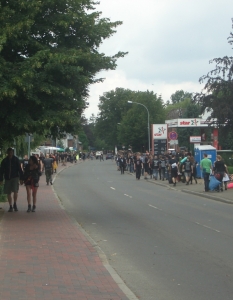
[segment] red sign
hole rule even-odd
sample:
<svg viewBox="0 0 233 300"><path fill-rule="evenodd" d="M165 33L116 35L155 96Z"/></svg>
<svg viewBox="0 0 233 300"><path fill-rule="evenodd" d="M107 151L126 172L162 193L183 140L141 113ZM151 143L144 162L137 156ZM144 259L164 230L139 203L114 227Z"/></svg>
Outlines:
<svg viewBox="0 0 233 300"><path fill-rule="evenodd" d="M172 140L177 140L178 136L177 132L172 131L172 132L169 133L169 138Z"/></svg>

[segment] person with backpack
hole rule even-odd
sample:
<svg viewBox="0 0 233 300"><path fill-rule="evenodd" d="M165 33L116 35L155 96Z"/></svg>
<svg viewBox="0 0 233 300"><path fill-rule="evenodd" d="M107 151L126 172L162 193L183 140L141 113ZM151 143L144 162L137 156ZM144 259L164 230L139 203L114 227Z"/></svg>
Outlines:
<svg viewBox="0 0 233 300"><path fill-rule="evenodd" d="M166 166L166 161L164 156L162 156L160 162L161 177L161 178L163 182L165 178Z"/></svg>
<svg viewBox="0 0 233 300"><path fill-rule="evenodd" d="M193 166L190 160L190 156L187 156L187 158L185 162L183 164L183 169L185 176L186 181L186 185L189 185L189 181L191 177L191 174L193 174Z"/></svg>

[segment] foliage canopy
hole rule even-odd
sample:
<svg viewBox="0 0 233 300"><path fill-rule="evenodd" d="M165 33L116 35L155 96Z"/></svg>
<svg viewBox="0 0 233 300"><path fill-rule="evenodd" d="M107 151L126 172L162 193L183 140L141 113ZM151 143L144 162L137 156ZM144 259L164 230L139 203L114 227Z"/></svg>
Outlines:
<svg viewBox="0 0 233 300"><path fill-rule="evenodd" d="M103 53L98 53L98 48L102 42L113 34L116 28L121 22L112 22L108 19L101 17L101 13L96 10L94 0L52 0L46 1L28 0L14 0L10 1L0 0L0 120L1 124L0 131L0 144L17 136L30 132L41 134L49 130L54 137L65 131L71 133L76 131L81 113L86 106L86 99L88 95L88 86L103 79L94 77L101 70L115 69L117 58L122 57L126 54L120 51L113 56L107 56Z"/></svg>

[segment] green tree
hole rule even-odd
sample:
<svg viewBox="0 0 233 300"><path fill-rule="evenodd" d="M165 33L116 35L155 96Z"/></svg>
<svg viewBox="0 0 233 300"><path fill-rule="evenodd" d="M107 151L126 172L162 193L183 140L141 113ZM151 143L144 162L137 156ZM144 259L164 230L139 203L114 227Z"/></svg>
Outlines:
<svg viewBox="0 0 233 300"><path fill-rule="evenodd" d="M181 102L184 101L186 100L184 99L191 99L192 97L192 93L186 92L182 90L179 90L177 91L173 94L172 94L170 98L171 98L171 100L172 104L176 104Z"/></svg>
<svg viewBox="0 0 233 300"><path fill-rule="evenodd" d="M201 83L205 82L204 92L200 93L195 96L196 101L201 104L202 112L209 111L210 115L209 119L218 127L224 127L225 137L233 128L233 57L226 56L222 58L216 58L210 61L210 63L214 63L216 64L215 68L206 75L202 76L200 79ZM230 33L230 37L228 39L229 44L232 45L233 43L233 33Z"/></svg>
<svg viewBox="0 0 233 300"><path fill-rule="evenodd" d="M16 136L23 135L27 132L35 132L43 135L47 130L55 137L64 132L74 133L78 128L79 124L78 120L86 106L89 85L102 80L101 78L96 78L96 74L101 70L116 69L116 60L126 54L119 52L112 56L107 56L103 53L97 52L101 43L115 33L115 29L121 22L111 22L105 18L101 18L101 13L97 11L95 5L98 3L91 0L59 0L41 1L13 0L11 1L1 1L0 18L0 118L1 125L0 130L0 144L7 140L11 140Z"/></svg>
<svg viewBox="0 0 233 300"><path fill-rule="evenodd" d="M118 140L121 145L128 147L128 145L132 146L133 151L142 151L148 149L148 114L146 109L140 105L136 104L129 104L130 108L125 115L123 115L122 119L118 128ZM162 99L152 92L147 91L145 92L134 92L133 96L132 101L140 103L146 106L149 112L149 124L155 124L164 123L165 119L165 111L163 107Z"/></svg>
<svg viewBox="0 0 233 300"><path fill-rule="evenodd" d="M127 101L134 99L136 93L128 89L116 88L116 89L105 93L100 97L99 101L100 101L98 106L100 111L98 115L96 120L95 133L96 138L100 140L104 141L105 146L104 148L112 149L116 145L118 144L117 136L119 124L124 116L130 108L130 107Z"/></svg>

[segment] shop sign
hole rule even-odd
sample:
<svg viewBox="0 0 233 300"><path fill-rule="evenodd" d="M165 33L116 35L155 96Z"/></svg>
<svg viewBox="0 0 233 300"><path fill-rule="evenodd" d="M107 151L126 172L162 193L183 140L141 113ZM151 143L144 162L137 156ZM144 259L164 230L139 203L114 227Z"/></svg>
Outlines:
<svg viewBox="0 0 233 300"><path fill-rule="evenodd" d="M167 139L167 124L153 124L153 139Z"/></svg>
<svg viewBox="0 0 233 300"><path fill-rule="evenodd" d="M190 136L190 143L200 143L201 141L201 136Z"/></svg>
<svg viewBox="0 0 233 300"><path fill-rule="evenodd" d="M178 119L178 127L199 127L201 123L200 124L200 119L198 118L194 118L190 119Z"/></svg>

